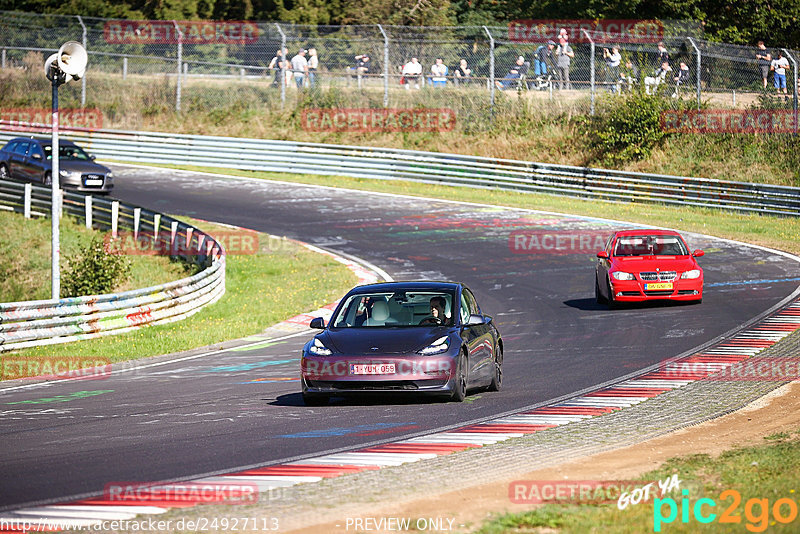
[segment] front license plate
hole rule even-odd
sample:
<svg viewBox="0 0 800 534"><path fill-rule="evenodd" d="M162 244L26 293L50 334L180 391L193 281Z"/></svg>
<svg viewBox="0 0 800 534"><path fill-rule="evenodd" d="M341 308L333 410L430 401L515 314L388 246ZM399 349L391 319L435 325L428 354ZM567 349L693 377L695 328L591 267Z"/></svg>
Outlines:
<svg viewBox="0 0 800 534"><path fill-rule="evenodd" d="M643 286L645 290L673 290L673 283L647 283Z"/></svg>
<svg viewBox="0 0 800 534"><path fill-rule="evenodd" d="M395 364L350 364L350 375L372 375L395 374Z"/></svg>
<svg viewBox="0 0 800 534"><path fill-rule="evenodd" d="M102 186L103 184L103 180L101 179L86 179L85 181L85 185L88 186Z"/></svg>

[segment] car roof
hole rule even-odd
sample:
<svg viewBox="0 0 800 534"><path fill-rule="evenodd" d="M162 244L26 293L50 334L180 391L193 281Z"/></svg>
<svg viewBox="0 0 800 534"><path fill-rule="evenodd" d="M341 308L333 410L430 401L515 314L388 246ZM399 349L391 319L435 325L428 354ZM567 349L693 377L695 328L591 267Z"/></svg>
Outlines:
<svg viewBox="0 0 800 534"><path fill-rule="evenodd" d="M32 136L30 137L19 137L10 139L7 143L18 141L35 141L41 144L46 145L51 145L51 138L34 137ZM64 138L59 138L59 146L69 145L78 146L73 142Z"/></svg>
<svg viewBox="0 0 800 534"><path fill-rule="evenodd" d="M399 290L420 290L443 291L453 291L464 285L460 283L444 281L394 281L392 282L384 282L361 285L352 289L350 293L356 294L360 293L398 291Z"/></svg>
<svg viewBox="0 0 800 534"><path fill-rule="evenodd" d="M639 236L656 235L670 235L681 236L678 232L672 230L652 229L629 229L627 230L621 230L614 233L615 237Z"/></svg>

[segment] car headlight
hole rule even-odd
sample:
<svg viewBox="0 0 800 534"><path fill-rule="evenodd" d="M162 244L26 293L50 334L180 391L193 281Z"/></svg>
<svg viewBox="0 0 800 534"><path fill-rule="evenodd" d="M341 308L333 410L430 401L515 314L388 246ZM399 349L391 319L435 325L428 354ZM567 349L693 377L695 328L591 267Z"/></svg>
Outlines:
<svg viewBox="0 0 800 534"><path fill-rule="evenodd" d="M332 351L326 347L318 338L314 338L313 342L308 351L312 354L320 356L328 356L332 354Z"/></svg>
<svg viewBox="0 0 800 534"><path fill-rule="evenodd" d="M681 276L681 279L696 279L700 277L701 273L702 272L698 269L695 269L684 272Z"/></svg>
<svg viewBox="0 0 800 534"><path fill-rule="evenodd" d="M428 346L419 351L420 354L425 355L430 355L442 353L448 350L449 346L449 338L446 336L442 336L444 337L439 338L432 343Z"/></svg>
<svg viewBox="0 0 800 534"><path fill-rule="evenodd" d="M635 280L635 278L633 274L625 272L617 271L612 273L612 277L617 280Z"/></svg>
<svg viewBox="0 0 800 534"><path fill-rule="evenodd" d="M113 171L112 173L111 171L107 173L106 176L109 179L113 178Z"/></svg>
<svg viewBox="0 0 800 534"><path fill-rule="evenodd" d="M75 176L80 177L80 173L79 172L71 171L64 169L59 170L59 175L64 178L75 177Z"/></svg>

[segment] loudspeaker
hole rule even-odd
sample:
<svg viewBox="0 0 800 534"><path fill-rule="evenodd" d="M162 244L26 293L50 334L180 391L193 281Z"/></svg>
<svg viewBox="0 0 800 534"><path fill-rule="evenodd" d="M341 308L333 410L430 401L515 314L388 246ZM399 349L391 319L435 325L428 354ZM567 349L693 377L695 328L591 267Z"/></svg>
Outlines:
<svg viewBox="0 0 800 534"><path fill-rule="evenodd" d="M52 80L53 70L57 69L66 76L64 81L79 80L84 76L86 67L88 62L88 56L84 47L79 43L75 41L69 41L61 46L58 52L48 57L44 64L44 70L47 78Z"/></svg>

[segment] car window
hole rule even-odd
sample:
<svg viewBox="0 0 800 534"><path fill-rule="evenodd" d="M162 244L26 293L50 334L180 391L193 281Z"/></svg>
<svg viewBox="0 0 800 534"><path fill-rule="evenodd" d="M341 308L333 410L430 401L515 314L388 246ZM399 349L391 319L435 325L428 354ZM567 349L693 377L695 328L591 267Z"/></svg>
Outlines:
<svg viewBox="0 0 800 534"><path fill-rule="evenodd" d="M331 325L336 328L365 327L408 327L424 325L435 326L431 323L423 323L425 319L431 317L433 312L432 302L442 303L443 324L448 325L452 324L451 312L453 300L452 294L448 292L431 290L399 289L391 292L362 293L354 294L347 298L336 316L332 318Z"/></svg>
<svg viewBox="0 0 800 534"><path fill-rule="evenodd" d="M470 314L469 308L465 298L464 297L464 293L462 292L461 304L460 309L460 316L462 324L466 324L469 318Z"/></svg>
<svg viewBox="0 0 800 534"><path fill-rule="evenodd" d="M28 147L30 143L26 142L20 142L17 146L15 150L15 153L21 155L26 155L28 148Z"/></svg>
<svg viewBox="0 0 800 534"><path fill-rule="evenodd" d="M617 240L614 252L614 256L634 256L657 255L687 255L688 251L683 242L679 237L672 235L647 235L645 236L627 236L621 237Z"/></svg>
<svg viewBox="0 0 800 534"><path fill-rule="evenodd" d="M36 143L32 143L31 146L29 155L33 156L31 155L37 154L43 157L43 152L40 146Z"/></svg>
<svg viewBox="0 0 800 534"><path fill-rule="evenodd" d="M16 148L19 143L19 141L10 141L2 150L10 153L14 152Z"/></svg>
<svg viewBox="0 0 800 534"><path fill-rule="evenodd" d="M464 289L462 293L462 298L466 301L470 314L481 314L475 298L469 289Z"/></svg>
<svg viewBox="0 0 800 534"><path fill-rule="evenodd" d="M78 161L92 161L88 154L79 147L74 145L59 145L59 159ZM52 146L50 145L44 145L44 150L46 155L46 159L51 160Z"/></svg>

